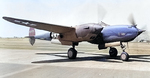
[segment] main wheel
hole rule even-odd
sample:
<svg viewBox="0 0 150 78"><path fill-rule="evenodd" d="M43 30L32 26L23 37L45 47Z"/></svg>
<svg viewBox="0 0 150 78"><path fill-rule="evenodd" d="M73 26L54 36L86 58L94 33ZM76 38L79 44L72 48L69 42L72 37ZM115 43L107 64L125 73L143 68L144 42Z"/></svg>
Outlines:
<svg viewBox="0 0 150 78"><path fill-rule="evenodd" d="M122 59L120 60L127 61L129 60L129 54L126 52L122 52L120 58Z"/></svg>
<svg viewBox="0 0 150 78"><path fill-rule="evenodd" d="M71 48L69 49L67 55L68 53L68 58L71 59L75 59L77 55L77 51L73 48Z"/></svg>
<svg viewBox="0 0 150 78"><path fill-rule="evenodd" d="M109 53L110 57L116 57L118 53L117 49L115 48L110 48Z"/></svg>

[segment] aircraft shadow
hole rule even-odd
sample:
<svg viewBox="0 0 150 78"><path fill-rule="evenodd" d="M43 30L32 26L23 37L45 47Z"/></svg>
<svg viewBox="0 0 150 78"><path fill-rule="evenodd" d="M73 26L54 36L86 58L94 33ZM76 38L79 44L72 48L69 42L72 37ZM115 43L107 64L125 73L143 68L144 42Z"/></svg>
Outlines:
<svg viewBox="0 0 150 78"><path fill-rule="evenodd" d="M95 55L96 56L88 56L82 57L78 57L75 59L68 59L67 54L65 53L35 53L38 55L48 55L60 57L64 57L64 59L60 59L48 60L35 61L31 63L50 63L65 62L69 62L84 61L93 61L104 62L119 63L124 63L122 62L124 61L120 60L120 56L114 57L109 57L109 55L105 54L98 54L90 53L78 52L78 54ZM130 61L127 62L150 62L150 61L147 60L150 60L150 55L130 55L130 58L133 58L128 60Z"/></svg>

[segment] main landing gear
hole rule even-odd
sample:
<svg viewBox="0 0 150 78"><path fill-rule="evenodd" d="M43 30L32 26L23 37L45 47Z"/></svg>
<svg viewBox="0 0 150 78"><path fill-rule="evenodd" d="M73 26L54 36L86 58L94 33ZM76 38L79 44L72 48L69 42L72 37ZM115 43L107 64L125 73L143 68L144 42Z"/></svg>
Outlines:
<svg viewBox="0 0 150 78"><path fill-rule="evenodd" d="M116 57L118 53L117 49L113 47L110 47L109 53L110 57Z"/></svg>
<svg viewBox="0 0 150 78"><path fill-rule="evenodd" d="M77 51L75 49L75 45L73 45L73 47L69 49L67 55L68 53L68 58L71 59L75 59L77 55Z"/></svg>

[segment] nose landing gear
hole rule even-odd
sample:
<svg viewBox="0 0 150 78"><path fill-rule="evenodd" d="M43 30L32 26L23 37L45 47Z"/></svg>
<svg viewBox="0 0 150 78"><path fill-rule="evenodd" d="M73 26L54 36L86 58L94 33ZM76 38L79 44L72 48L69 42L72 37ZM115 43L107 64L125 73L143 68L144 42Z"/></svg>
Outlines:
<svg viewBox="0 0 150 78"><path fill-rule="evenodd" d="M124 61L128 61L129 59L129 54L126 52L125 51L126 47L125 49L125 45L122 44L122 42L120 42L121 47L123 51L121 54L120 59Z"/></svg>

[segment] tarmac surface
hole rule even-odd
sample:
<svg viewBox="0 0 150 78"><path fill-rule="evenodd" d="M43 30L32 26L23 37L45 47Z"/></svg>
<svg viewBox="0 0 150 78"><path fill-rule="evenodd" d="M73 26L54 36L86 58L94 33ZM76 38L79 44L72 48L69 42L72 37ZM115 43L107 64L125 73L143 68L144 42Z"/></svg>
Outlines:
<svg viewBox="0 0 150 78"><path fill-rule="evenodd" d="M108 54L109 48L104 50L98 50L97 45L90 44L85 42L83 42L76 47L76 48L78 52L77 59L71 60L70 61L67 57L67 53L68 49L72 46L64 46L60 45L52 44L48 41L46 41L36 40L36 42L33 47L29 44L28 39L0 39L0 78L150 78L150 44L146 43L129 43L129 45L126 51L130 54L130 58L128 62L123 62L125 61L120 60L120 55L122 51L121 51L120 47L115 47L117 48L119 53L117 57L113 58L109 58L109 52Z"/></svg>

